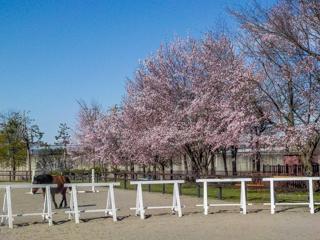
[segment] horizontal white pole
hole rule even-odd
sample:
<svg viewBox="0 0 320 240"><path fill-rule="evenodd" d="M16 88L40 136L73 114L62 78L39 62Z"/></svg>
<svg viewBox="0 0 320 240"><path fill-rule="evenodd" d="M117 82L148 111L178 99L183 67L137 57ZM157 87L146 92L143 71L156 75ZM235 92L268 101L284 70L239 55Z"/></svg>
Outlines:
<svg viewBox="0 0 320 240"><path fill-rule="evenodd" d="M280 177L276 178L263 178L262 181L308 181L309 179L316 180L320 180L320 177Z"/></svg>
<svg viewBox="0 0 320 240"><path fill-rule="evenodd" d="M215 207L222 206L241 206L241 204L232 203L228 204L227 203L225 204L208 204L208 206L217 206ZM205 205L201 204L198 204L195 206L199 207L203 207ZM251 203L249 203L245 205L249 206L253 206L253 204Z"/></svg>
<svg viewBox="0 0 320 240"><path fill-rule="evenodd" d="M174 207L172 206L150 206L146 207L146 209L170 209Z"/></svg>
<svg viewBox="0 0 320 240"><path fill-rule="evenodd" d="M79 193L97 193L100 191L98 190L93 191L91 190L80 190L76 192ZM70 194L72 193L70 192L69 192Z"/></svg>
<svg viewBox="0 0 320 240"><path fill-rule="evenodd" d="M309 202L304 202L306 203L299 202L301 203L275 203L275 205L285 205L283 206L288 205L309 205Z"/></svg>
<svg viewBox="0 0 320 240"><path fill-rule="evenodd" d="M57 187L57 184L2 184L1 183L0 188L7 188L5 187L10 186L12 188L45 188L46 186L53 187L51 188Z"/></svg>
<svg viewBox="0 0 320 240"><path fill-rule="evenodd" d="M149 180L151 181L148 180L144 181L130 181L130 184L168 184L181 183L185 183L185 181L183 180Z"/></svg>
<svg viewBox="0 0 320 240"><path fill-rule="evenodd" d="M70 187L74 186L79 187L93 187L91 186L100 187L105 187L113 185L114 186L118 186L121 184L118 182L108 182L104 183L72 183L64 184L64 187Z"/></svg>
<svg viewBox="0 0 320 240"><path fill-rule="evenodd" d="M47 213L19 213L21 214L17 213L19 214L12 214L13 217L17 217L32 216L38 216L47 215ZM52 214L56 214L54 211Z"/></svg>
<svg viewBox="0 0 320 240"><path fill-rule="evenodd" d="M215 206L213 207L224 206L241 206L241 204L231 203L230 204L226 203L224 204L209 204L209 206Z"/></svg>
<svg viewBox="0 0 320 240"><path fill-rule="evenodd" d="M196 182L217 182L215 183L222 182L242 182L240 181L248 182L252 181L252 178L230 178L220 179L216 178L214 179L197 179Z"/></svg>
<svg viewBox="0 0 320 240"><path fill-rule="evenodd" d="M148 206L144 207L144 209L171 209L175 207L173 206ZM133 207L131 208L129 209L131 210L135 210L138 208ZM186 206L181 206L181 208L183 208Z"/></svg>
<svg viewBox="0 0 320 240"><path fill-rule="evenodd" d="M285 206L288 205L288 206L291 205L309 205L309 202L302 202L304 203L301 202L299 203L275 203L276 206L281 205ZM263 203L263 205L264 205L268 206L272 204L268 203Z"/></svg>
<svg viewBox="0 0 320 240"><path fill-rule="evenodd" d="M93 209L89 210L89 209L87 210L80 210L77 212L82 213L89 213L104 212L110 212L113 210L111 209ZM65 211L65 213L75 213L75 211ZM115 209L118 210L120 209Z"/></svg>

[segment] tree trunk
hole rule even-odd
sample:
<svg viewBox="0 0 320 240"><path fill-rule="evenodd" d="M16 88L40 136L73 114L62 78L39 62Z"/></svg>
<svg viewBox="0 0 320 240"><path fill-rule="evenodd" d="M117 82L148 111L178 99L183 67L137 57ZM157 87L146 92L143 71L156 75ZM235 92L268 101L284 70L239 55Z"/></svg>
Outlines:
<svg viewBox="0 0 320 240"><path fill-rule="evenodd" d="M232 161L232 172L233 176L237 176L237 151L238 151L237 147L232 147L231 151L233 160Z"/></svg>
<svg viewBox="0 0 320 240"><path fill-rule="evenodd" d="M170 180L174 179L173 178L173 161L174 160L170 159Z"/></svg>
<svg viewBox="0 0 320 240"><path fill-rule="evenodd" d="M301 159L304 166L305 174L305 175L310 176L314 175L313 174L312 163L312 159L314 152L316 149L320 141L320 134L319 134L309 141L305 146L303 152L302 150Z"/></svg>
<svg viewBox="0 0 320 240"><path fill-rule="evenodd" d="M131 178L133 181L135 179L134 172L134 163L131 162L130 164L130 168Z"/></svg>
<svg viewBox="0 0 320 240"><path fill-rule="evenodd" d="M143 178L146 178L146 166L144 164L142 168L143 168Z"/></svg>
<svg viewBox="0 0 320 240"><path fill-rule="evenodd" d="M13 177L13 181L15 181L16 177L16 161L14 157L12 157L12 167Z"/></svg>
<svg viewBox="0 0 320 240"><path fill-rule="evenodd" d="M185 180L189 180L189 175L188 177L189 173L188 164L187 159L187 155L185 154L183 154L183 158L184 168L185 176L186 174Z"/></svg>
<svg viewBox="0 0 320 240"><path fill-rule="evenodd" d="M222 152L223 163L224 165L225 176L228 176L227 161L227 153L226 149L223 149Z"/></svg>
<svg viewBox="0 0 320 240"><path fill-rule="evenodd" d="M210 165L210 174L211 176L215 176L216 175L215 172L215 154L212 154Z"/></svg>
<svg viewBox="0 0 320 240"><path fill-rule="evenodd" d="M63 151L63 157L64 169L67 169L67 164L66 157L67 153L66 150L67 152L66 148L66 146Z"/></svg>
<svg viewBox="0 0 320 240"><path fill-rule="evenodd" d="M156 164L153 164L153 179L156 180L157 179L156 170L157 166L156 168Z"/></svg>
<svg viewBox="0 0 320 240"><path fill-rule="evenodd" d="M163 164L161 164L162 176L162 180L165 180L165 165Z"/></svg>
<svg viewBox="0 0 320 240"><path fill-rule="evenodd" d="M32 168L31 164L31 160L30 147L28 143L27 142L26 149L26 157L28 168L28 170L30 177L31 180L31 175L32 169L30 168Z"/></svg>
<svg viewBox="0 0 320 240"><path fill-rule="evenodd" d="M255 158L256 158L256 171L259 172L260 172L261 168L261 154L260 150L257 150Z"/></svg>

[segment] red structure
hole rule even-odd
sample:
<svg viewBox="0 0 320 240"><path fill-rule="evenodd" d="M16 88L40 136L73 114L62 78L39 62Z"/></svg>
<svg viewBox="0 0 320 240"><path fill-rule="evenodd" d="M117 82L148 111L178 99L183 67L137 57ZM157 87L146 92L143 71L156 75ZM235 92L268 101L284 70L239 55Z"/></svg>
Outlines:
<svg viewBox="0 0 320 240"><path fill-rule="evenodd" d="M300 165L301 163L300 156L296 155L284 155L283 157L284 165L290 165L288 166L296 165Z"/></svg>

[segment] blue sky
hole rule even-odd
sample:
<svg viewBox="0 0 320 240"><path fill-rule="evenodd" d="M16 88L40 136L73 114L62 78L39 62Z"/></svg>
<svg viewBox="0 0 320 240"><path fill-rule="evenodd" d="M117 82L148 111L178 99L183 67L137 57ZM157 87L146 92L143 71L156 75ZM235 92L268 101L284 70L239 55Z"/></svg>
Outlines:
<svg viewBox="0 0 320 240"><path fill-rule="evenodd" d="M105 108L120 102L125 90L126 79L132 77L139 61L155 51L162 43L170 41L176 37L192 36L197 37L209 30L216 29L226 23L231 29L236 27L232 18L225 11L226 7L237 7L245 5L247 1L231 0L139 0L133 1L113 0L40 0L36 1L12 0L0 0L0 111L5 112L11 110L27 110L45 133L44 140L53 144L59 122L66 122L71 128L75 126L78 107L76 100L95 101L101 103ZM266 0L262 3L270 3L272 0Z"/></svg>

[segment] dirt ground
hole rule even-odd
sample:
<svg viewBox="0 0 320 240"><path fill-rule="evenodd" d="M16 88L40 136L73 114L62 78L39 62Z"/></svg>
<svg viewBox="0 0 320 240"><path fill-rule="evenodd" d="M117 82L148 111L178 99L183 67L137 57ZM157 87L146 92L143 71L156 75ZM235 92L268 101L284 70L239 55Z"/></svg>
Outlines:
<svg viewBox="0 0 320 240"><path fill-rule="evenodd" d="M300 239L320 240L320 211L311 216L306 207L284 208L277 207L278 213L271 215L268 207L263 205L249 206L248 215L241 215L237 207L229 207L211 208L208 216L203 215L202 208L194 206L201 203L201 199L196 197L182 196L182 204L186 206L183 210L183 218L171 214L169 209L146 210L147 218L142 220L134 215L134 211L128 210L135 205L135 191L116 189L115 195L117 208L121 208L118 212L118 222L113 222L111 217L103 217L103 213L91 213L81 214L80 224L75 224L73 220L68 220L68 216L63 212L67 209L53 210L57 213L53 215L54 225L50 227L42 221L41 216L23 217L16 217L14 223L14 229L10 229L6 226L0 226L0 240L19 240L70 239L74 240L131 239L146 239L150 240L157 239L182 239L186 240L201 239L235 239L239 240L264 239ZM31 195L26 193L27 189L14 189L12 193L13 205L13 212L42 212L42 194ZM99 193L85 193L77 195L80 208L104 208L106 203L106 190L101 188ZM145 205L170 205L172 198L171 194L152 193L144 192ZM0 203L2 207L3 190L0 194Z"/></svg>

